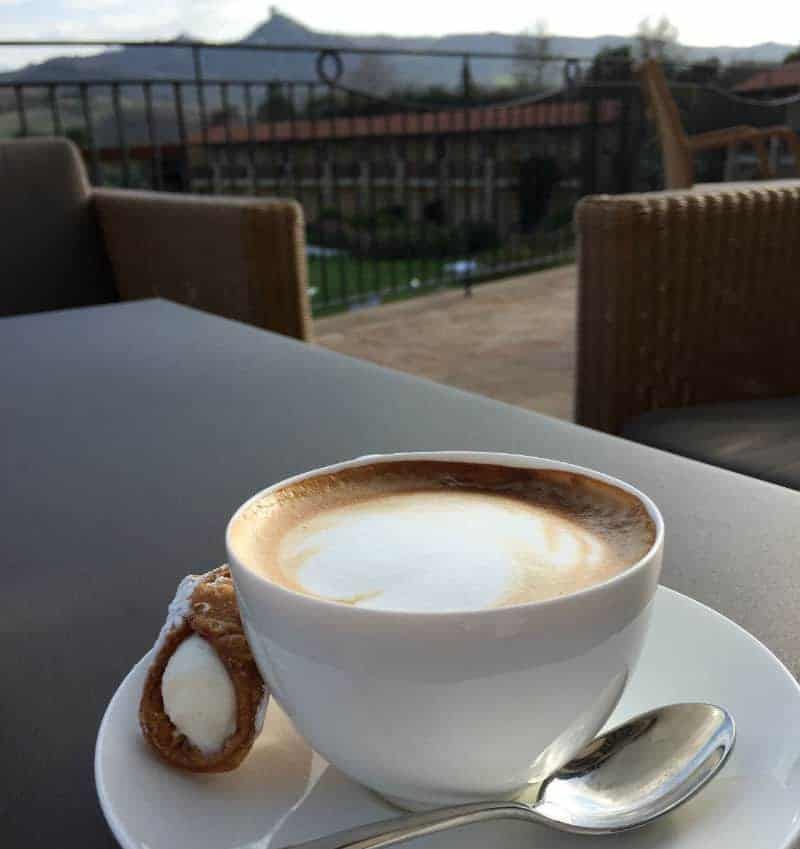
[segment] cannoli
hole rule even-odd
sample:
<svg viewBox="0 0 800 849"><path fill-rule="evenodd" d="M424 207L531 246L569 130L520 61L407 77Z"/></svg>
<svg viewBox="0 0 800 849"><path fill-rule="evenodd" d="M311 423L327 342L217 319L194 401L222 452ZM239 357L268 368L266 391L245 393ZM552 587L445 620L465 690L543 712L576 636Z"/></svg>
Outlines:
<svg viewBox="0 0 800 849"><path fill-rule="evenodd" d="M247 755L262 727L269 693L255 663L243 630L229 568L224 565L203 575L189 575L181 581L153 651L153 660L145 682L139 709L139 721L144 737L162 759L174 766L196 772L222 772L235 769Z"/></svg>

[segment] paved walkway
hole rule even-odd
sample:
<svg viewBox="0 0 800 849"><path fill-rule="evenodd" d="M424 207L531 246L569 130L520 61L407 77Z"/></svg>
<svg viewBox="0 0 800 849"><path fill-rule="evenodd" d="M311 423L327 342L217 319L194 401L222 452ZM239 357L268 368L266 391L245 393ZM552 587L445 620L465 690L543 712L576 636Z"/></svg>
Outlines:
<svg viewBox="0 0 800 849"><path fill-rule="evenodd" d="M319 319L315 323L315 341L327 348L561 418L572 418L575 353L576 276L574 265L529 274L475 287L471 298L465 298L461 291L450 290L398 303L379 306Z"/></svg>

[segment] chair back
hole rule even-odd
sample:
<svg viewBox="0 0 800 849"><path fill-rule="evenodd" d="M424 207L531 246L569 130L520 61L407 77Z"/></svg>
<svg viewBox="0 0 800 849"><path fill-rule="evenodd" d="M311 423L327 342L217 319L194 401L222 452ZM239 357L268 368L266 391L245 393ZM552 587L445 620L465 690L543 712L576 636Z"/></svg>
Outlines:
<svg viewBox="0 0 800 849"><path fill-rule="evenodd" d="M749 184L707 184L688 190L584 198L578 205L579 261L578 361L575 416L580 424L618 434L627 420L652 409L800 394L800 288L797 284L800 261L800 179Z"/></svg>
<svg viewBox="0 0 800 849"><path fill-rule="evenodd" d="M646 59L638 66L637 71L646 103L649 107L656 125L663 158L666 189L688 188L694 184L694 169L688 139L684 130L677 105L670 91L661 65L655 59Z"/></svg>
<svg viewBox="0 0 800 849"><path fill-rule="evenodd" d="M3 273L0 288L0 315L4 316L108 302L117 299L110 268L90 200L90 189L79 151L69 140L58 138L35 138L0 142L0 218L3 238L0 242L0 267Z"/></svg>

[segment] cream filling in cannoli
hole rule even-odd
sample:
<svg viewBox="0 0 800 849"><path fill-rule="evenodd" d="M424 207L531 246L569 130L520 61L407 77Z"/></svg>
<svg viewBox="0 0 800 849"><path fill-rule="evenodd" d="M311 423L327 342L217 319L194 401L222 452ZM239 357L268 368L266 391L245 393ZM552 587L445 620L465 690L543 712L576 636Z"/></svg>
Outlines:
<svg viewBox="0 0 800 849"><path fill-rule="evenodd" d="M198 635L192 635L182 642L167 663L162 679L162 695L164 710L178 731L207 756L220 750L229 736L236 732L237 708L235 690L227 671L217 654L207 641Z"/></svg>

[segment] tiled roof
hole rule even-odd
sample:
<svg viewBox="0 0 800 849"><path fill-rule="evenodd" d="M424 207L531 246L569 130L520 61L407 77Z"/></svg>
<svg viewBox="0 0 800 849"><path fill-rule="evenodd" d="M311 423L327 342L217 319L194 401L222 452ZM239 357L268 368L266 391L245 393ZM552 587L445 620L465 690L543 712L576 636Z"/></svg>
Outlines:
<svg viewBox="0 0 800 849"><path fill-rule="evenodd" d="M292 141L341 138L415 136L433 134L449 134L493 130L499 131L526 128L565 128L585 125L588 120L589 110L587 102L560 103L556 102L503 106L474 107L433 112L407 113L367 116L285 120L254 123L252 141ZM237 122L228 129L219 125L208 128L208 140L210 144L243 143L250 141L247 125ZM620 111L619 101L604 99L598 103L598 123L611 123L617 119ZM202 143L201 133L193 133L188 141L194 144Z"/></svg>
<svg viewBox="0 0 800 849"><path fill-rule="evenodd" d="M734 87L735 91L744 92L788 88L795 88L800 90L800 62L792 62L767 70L761 71Z"/></svg>

